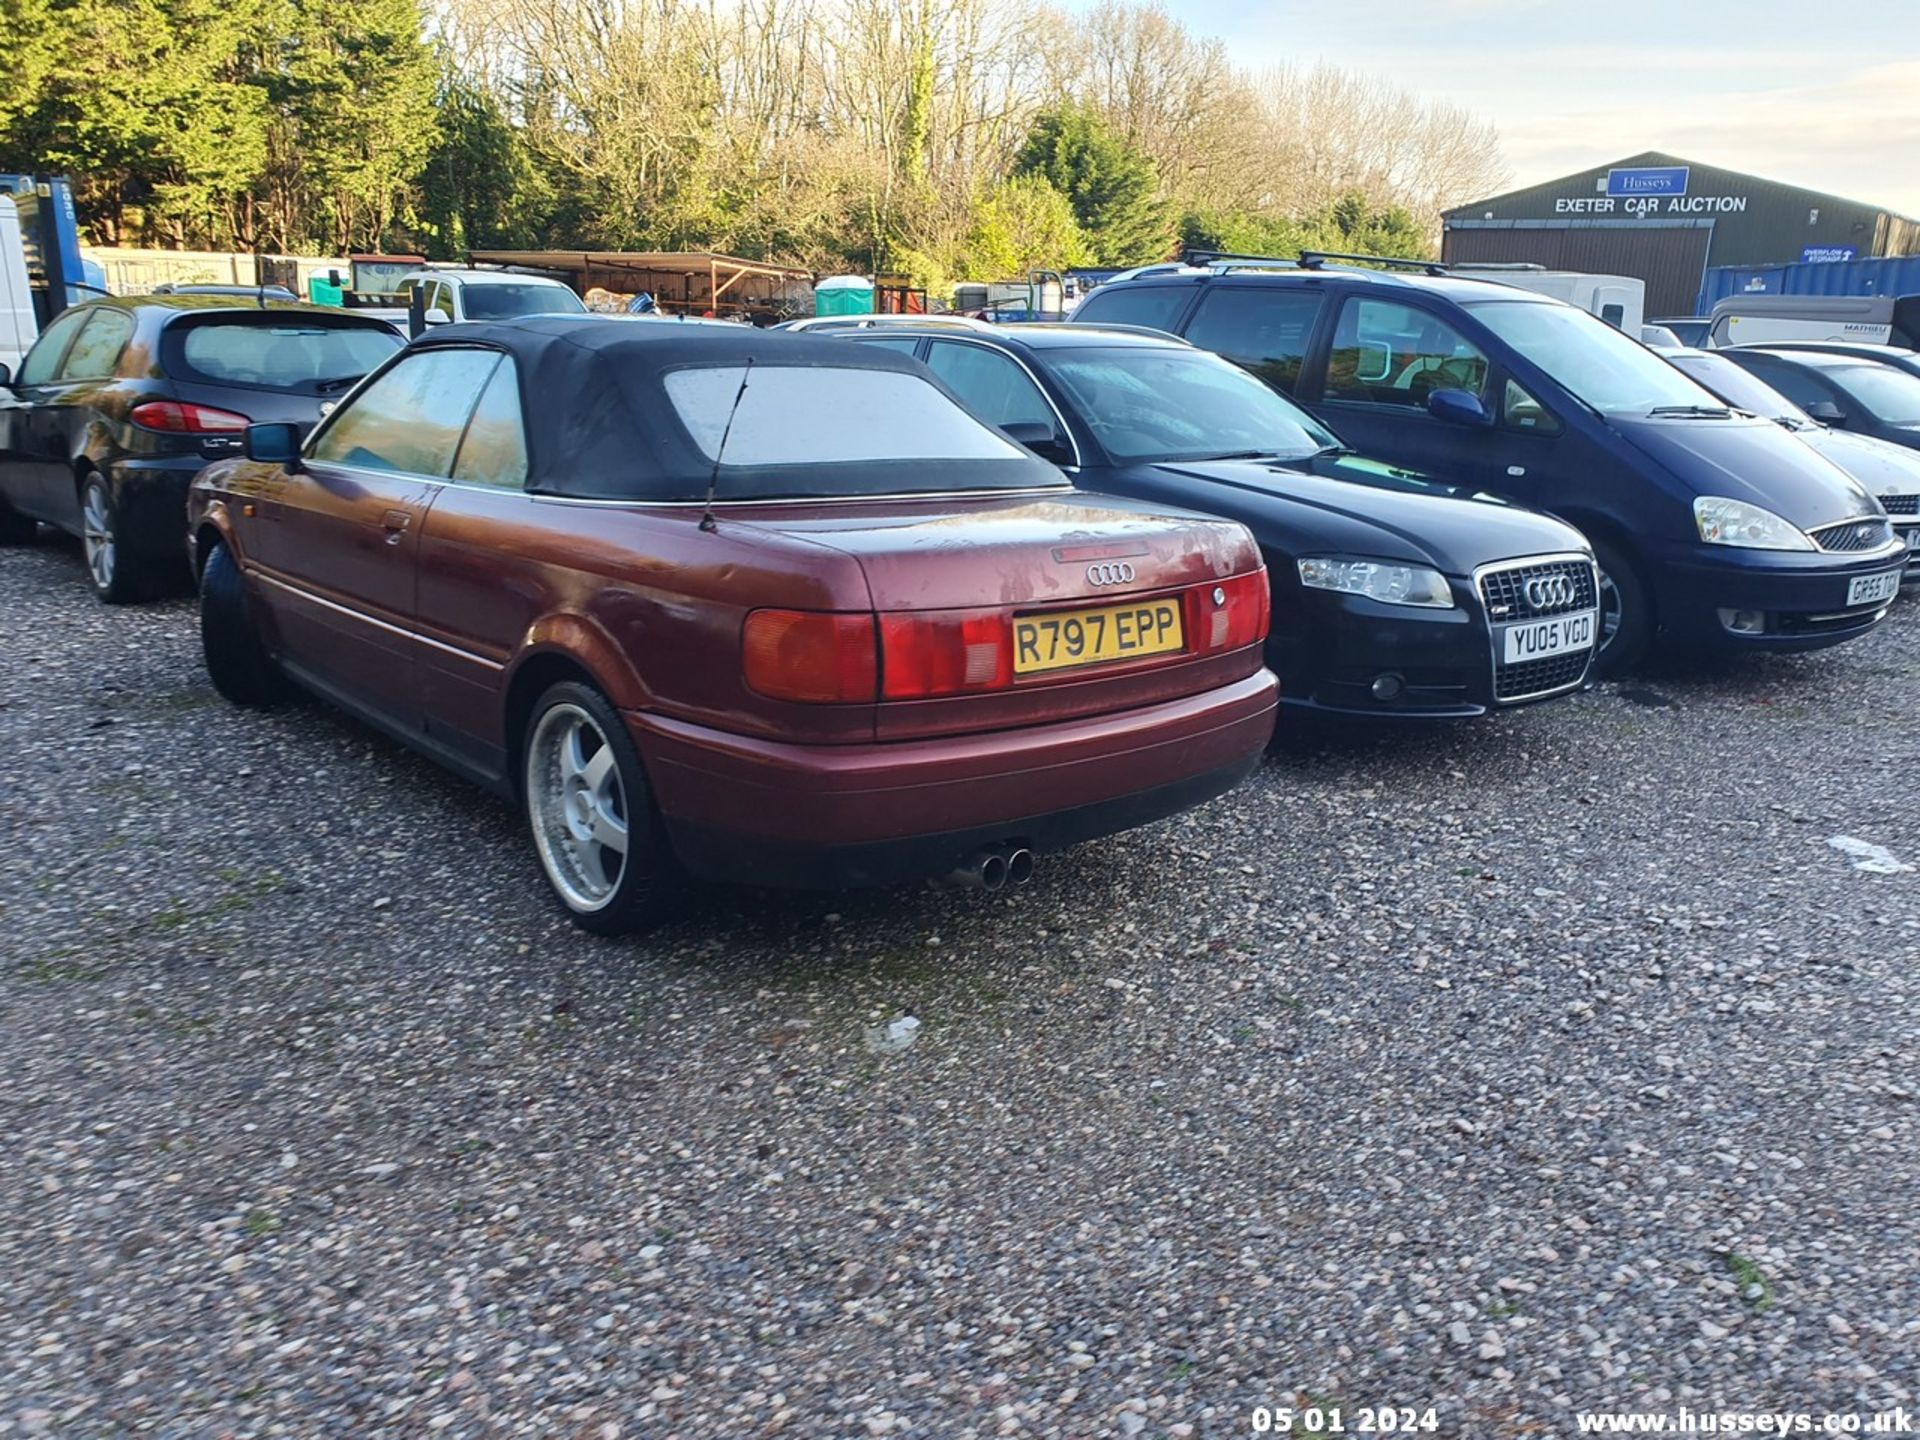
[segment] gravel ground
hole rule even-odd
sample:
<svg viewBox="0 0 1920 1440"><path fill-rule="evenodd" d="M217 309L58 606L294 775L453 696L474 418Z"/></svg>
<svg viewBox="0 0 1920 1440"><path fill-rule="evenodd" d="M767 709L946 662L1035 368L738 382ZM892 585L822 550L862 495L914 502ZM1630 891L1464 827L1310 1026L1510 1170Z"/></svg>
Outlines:
<svg viewBox="0 0 1920 1440"><path fill-rule="evenodd" d="M0 556L4 614L0 1026L0 1434L1239 1437L1259 1404L1433 1405L1445 1436L1572 1435L1575 1409L1920 1409L1920 874L1864 872L1828 841L1847 834L1920 862L1910 778L1920 761L1920 604L1844 650L1713 674L1666 674L1454 732L1328 742L1274 759L1246 787L1197 813L1050 860L1019 894L712 895L673 928L625 943L590 939L558 917L508 810L317 704L256 716L225 707L202 675L191 603L109 612L86 595L76 552L55 543Z"/></svg>

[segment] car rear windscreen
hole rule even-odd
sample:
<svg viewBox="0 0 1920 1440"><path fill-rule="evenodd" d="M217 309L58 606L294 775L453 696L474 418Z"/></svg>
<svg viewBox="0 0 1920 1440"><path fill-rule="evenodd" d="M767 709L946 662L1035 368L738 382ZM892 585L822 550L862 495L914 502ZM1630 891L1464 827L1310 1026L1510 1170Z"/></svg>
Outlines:
<svg viewBox="0 0 1920 1440"><path fill-rule="evenodd" d="M209 384L317 393L341 388L378 366L403 345L398 334L385 326L345 325L288 318L269 321L239 317L171 327L166 368L175 378Z"/></svg>
<svg viewBox="0 0 1920 1440"><path fill-rule="evenodd" d="M972 415L926 378L907 371L819 366L695 366L670 372L662 379L669 403L702 456L720 461L730 476L721 493L731 498L784 494L865 494L932 489L998 489L1059 482L1020 447Z"/></svg>
<svg viewBox="0 0 1920 1440"><path fill-rule="evenodd" d="M586 307L572 290L557 284L490 282L470 284L462 287L464 318L471 320L495 320L527 315L583 313Z"/></svg>

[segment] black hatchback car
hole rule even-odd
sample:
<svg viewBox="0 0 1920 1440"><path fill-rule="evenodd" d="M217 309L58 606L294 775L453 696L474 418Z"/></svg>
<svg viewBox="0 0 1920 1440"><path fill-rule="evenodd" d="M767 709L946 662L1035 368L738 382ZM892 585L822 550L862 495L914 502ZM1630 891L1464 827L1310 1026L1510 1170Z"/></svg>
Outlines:
<svg viewBox="0 0 1920 1440"><path fill-rule="evenodd" d="M243 432L250 422L316 423L327 405L403 345L399 334L382 320L313 306L237 302L227 297L172 295L97 300L65 311L50 323L12 376L0 365L0 543L24 543L41 521L81 538L93 587L110 604L147 598L175 576L185 576L185 499L191 480L208 462L240 453Z"/></svg>
<svg viewBox="0 0 1920 1440"><path fill-rule="evenodd" d="M1449 720L1569 693L1584 685L1597 636L1597 576L1592 554L1578 530L1550 517L1362 458L1301 409L1215 355L1157 333L1074 325L1025 324L1006 328L891 328L849 332L849 340L914 355L979 415L1063 469L1079 489L1236 519L1253 531L1266 559L1273 603L1266 659L1281 679L1282 702L1295 711L1386 719Z"/></svg>

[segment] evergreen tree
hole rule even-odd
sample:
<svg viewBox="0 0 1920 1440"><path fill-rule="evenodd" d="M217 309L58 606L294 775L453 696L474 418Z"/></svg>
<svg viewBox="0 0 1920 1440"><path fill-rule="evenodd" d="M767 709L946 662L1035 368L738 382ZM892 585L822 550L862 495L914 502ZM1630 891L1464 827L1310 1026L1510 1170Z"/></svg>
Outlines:
<svg viewBox="0 0 1920 1440"><path fill-rule="evenodd" d="M1013 174L1041 176L1068 199L1097 264L1131 266L1164 258L1175 237L1157 193L1158 183L1151 161L1113 134L1097 114L1083 106L1065 105L1041 114L1014 161Z"/></svg>

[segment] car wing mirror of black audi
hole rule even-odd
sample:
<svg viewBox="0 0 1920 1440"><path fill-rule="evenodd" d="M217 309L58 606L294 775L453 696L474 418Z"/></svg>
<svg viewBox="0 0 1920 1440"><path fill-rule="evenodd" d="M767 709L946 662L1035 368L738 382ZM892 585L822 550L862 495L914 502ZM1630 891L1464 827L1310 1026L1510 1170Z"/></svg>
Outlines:
<svg viewBox="0 0 1920 1440"><path fill-rule="evenodd" d="M249 460L281 465L291 471L300 469L300 428L292 423L261 423L249 425L244 432L244 453Z"/></svg>
<svg viewBox="0 0 1920 1440"><path fill-rule="evenodd" d="M1071 448L1053 425L1043 422L1008 422L1000 427L1003 434L1038 457L1056 464L1070 464L1074 461Z"/></svg>
<svg viewBox="0 0 1920 1440"><path fill-rule="evenodd" d="M1465 390L1449 388L1434 389L1427 397L1426 406L1429 412L1437 418L1453 423L1470 426L1484 426L1491 423L1492 418L1478 397Z"/></svg>

